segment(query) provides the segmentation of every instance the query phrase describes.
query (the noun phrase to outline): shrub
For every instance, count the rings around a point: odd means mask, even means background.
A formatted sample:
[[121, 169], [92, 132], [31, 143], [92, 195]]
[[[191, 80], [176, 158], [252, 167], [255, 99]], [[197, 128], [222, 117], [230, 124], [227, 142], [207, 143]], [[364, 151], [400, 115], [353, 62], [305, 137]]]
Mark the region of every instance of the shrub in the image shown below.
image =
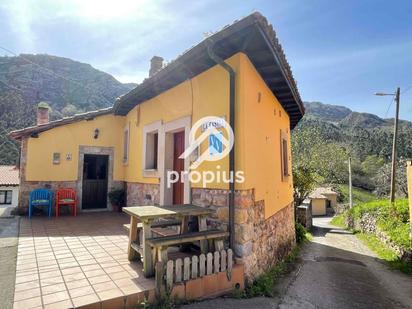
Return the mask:
[[123, 206], [124, 206], [125, 200], [125, 190], [121, 189], [114, 189], [110, 191], [108, 195], [110, 201], [112, 205]]
[[307, 239], [307, 231], [303, 225], [299, 223], [295, 223], [295, 229], [296, 239], [297, 243], [300, 243]]
[[377, 221], [377, 226], [388, 235], [390, 239], [403, 248], [410, 250], [412, 248], [410, 236], [409, 215], [409, 210], [408, 201], [405, 199], [400, 199], [393, 205], [387, 200], [378, 200], [371, 202], [360, 204], [347, 211], [346, 215], [354, 219], [360, 219], [364, 214], [369, 213], [375, 214]]

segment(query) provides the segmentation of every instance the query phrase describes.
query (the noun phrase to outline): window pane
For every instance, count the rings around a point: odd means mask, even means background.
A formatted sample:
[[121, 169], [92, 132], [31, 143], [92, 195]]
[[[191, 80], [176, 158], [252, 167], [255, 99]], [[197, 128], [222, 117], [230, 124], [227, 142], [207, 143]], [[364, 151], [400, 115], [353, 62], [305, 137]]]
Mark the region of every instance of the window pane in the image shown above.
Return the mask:
[[11, 204], [12, 202], [12, 191], [10, 190], [8, 191], [6, 191], [6, 204]]
[[128, 137], [129, 133], [128, 130], [125, 130], [124, 133], [124, 140], [123, 157], [123, 161], [126, 162], [127, 162], [128, 158], [128, 151], [129, 135]]
[[5, 194], [6, 196], [6, 191], [0, 191], [0, 204], [5, 204], [6, 199]]
[[288, 166], [288, 155], [287, 142], [288, 141], [284, 140], [282, 142], [282, 147], [283, 153], [282, 157], [283, 161], [283, 174], [284, 176], [288, 176], [289, 175]]
[[146, 150], [145, 157], [145, 169], [157, 169], [158, 145], [158, 133], [148, 133], [146, 136], [146, 147], [145, 152]]
[[154, 146], [153, 155], [153, 169], [157, 169], [157, 163], [158, 159], [157, 161], [158, 153], [158, 133], [155, 133], [154, 136], [154, 143], [153, 148]]

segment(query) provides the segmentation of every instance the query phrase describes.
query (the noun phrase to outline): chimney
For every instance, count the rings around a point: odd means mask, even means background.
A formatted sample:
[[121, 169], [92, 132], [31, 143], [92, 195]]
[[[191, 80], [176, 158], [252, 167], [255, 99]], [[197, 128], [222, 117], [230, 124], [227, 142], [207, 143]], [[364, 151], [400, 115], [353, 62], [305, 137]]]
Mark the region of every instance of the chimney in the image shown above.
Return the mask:
[[49, 105], [45, 102], [40, 102], [37, 106], [37, 125], [41, 125], [46, 124], [49, 122], [49, 113], [50, 109]]
[[151, 77], [156, 73], [162, 69], [163, 65], [163, 58], [158, 56], [153, 56], [151, 60], [151, 63], [149, 73], [149, 77]]

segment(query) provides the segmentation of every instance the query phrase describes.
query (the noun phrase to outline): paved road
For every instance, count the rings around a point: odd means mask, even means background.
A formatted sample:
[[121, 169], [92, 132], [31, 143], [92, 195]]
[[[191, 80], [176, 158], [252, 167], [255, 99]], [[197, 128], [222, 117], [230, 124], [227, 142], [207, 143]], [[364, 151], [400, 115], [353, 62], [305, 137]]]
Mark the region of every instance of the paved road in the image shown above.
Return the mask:
[[245, 300], [223, 299], [218, 299], [197, 303], [187, 306], [189, 308], [234, 308], [238, 309], [247, 308], [343, 308], [412, 308], [412, 278], [397, 271], [391, 270], [353, 235], [347, 231], [329, 225], [330, 218], [315, 218], [314, 223], [315, 227], [313, 241], [304, 247], [300, 254], [301, 262], [297, 269], [280, 283], [278, 288], [280, 292], [278, 298], [258, 298]]
[[15, 279], [17, 252], [18, 221], [18, 217], [4, 218], [0, 218], [0, 308], [5, 309], [13, 308], [13, 303]]

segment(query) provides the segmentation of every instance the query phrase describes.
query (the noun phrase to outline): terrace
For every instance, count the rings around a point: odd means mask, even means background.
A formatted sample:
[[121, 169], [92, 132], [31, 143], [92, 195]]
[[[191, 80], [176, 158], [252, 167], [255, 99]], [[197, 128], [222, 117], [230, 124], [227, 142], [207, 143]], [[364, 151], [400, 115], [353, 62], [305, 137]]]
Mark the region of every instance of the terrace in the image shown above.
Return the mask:
[[127, 257], [128, 237], [122, 226], [130, 220], [126, 215], [114, 213], [89, 213], [73, 217], [61, 217], [57, 218], [35, 217], [31, 220], [26, 217], [21, 217], [17, 261], [14, 308], [97, 308], [134, 308], [138, 302], [154, 298], [154, 278], [144, 278], [142, 271], [142, 264], [138, 262], [129, 262]]

